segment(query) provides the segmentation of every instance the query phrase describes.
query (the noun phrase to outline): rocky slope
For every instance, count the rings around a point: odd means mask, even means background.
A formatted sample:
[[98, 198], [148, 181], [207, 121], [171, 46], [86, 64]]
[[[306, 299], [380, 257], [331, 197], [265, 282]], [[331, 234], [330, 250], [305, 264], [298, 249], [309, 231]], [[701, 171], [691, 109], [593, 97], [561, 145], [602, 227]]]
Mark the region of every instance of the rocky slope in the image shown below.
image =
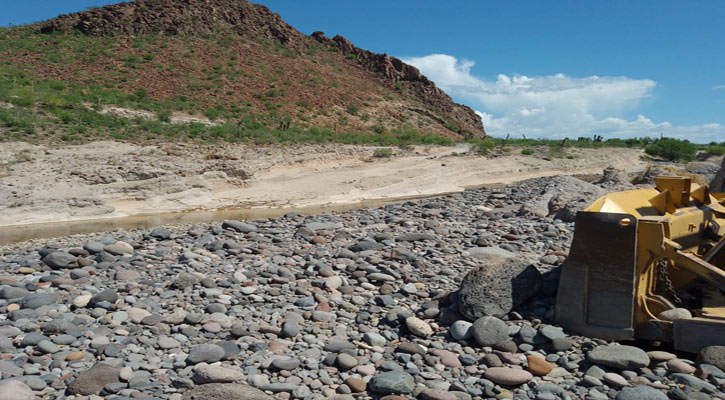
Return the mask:
[[237, 0], [145, 0], [117, 4], [66, 15], [28, 27], [0, 31], [0, 55], [12, 60], [34, 79], [50, 79], [90, 86], [99, 85], [132, 94], [145, 89], [149, 99], [169, 102], [184, 98], [192, 99], [193, 106], [184, 110], [201, 114], [208, 110], [217, 110], [214, 117], [237, 120], [249, 115], [275, 129], [278, 123], [291, 120], [302, 126], [321, 126], [337, 131], [367, 132], [408, 128], [452, 138], [486, 137], [481, 120], [470, 108], [456, 103], [415, 68], [393, 57], [359, 49], [340, 36], [330, 39], [318, 32], [310, 36], [300, 33], [264, 6]]

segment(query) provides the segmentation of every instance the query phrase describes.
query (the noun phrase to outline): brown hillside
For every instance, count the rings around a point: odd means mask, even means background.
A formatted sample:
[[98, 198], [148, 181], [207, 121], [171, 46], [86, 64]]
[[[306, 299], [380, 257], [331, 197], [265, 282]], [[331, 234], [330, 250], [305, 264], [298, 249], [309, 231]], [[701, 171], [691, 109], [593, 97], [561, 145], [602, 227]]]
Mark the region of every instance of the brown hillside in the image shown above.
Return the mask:
[[396, 58], [359, 49], [339, 35], [331, 39], [318, 32], [306, 37], [263, 6], [239, 0], [138, 0], [66, 15], [22, 29], [8, 32], [8, 41], [21, 38], [33, 44], [22, 49], [12, 45], [0, 47], [0, 57], [7, 57], [32, 75], [85, 85], [94, 85], [129, 93], [146, 90], [150, 99], [168, 102], [185, 102], [178, 110], [232, 120], [251, 114], [268, 126], [287, 119], [301, 126], [322, 126], [337, 131], [364, 132], [410, 128], [451, 138], [486, 137], [481, 120], [470, 108], [456, 103], [415, 68]]

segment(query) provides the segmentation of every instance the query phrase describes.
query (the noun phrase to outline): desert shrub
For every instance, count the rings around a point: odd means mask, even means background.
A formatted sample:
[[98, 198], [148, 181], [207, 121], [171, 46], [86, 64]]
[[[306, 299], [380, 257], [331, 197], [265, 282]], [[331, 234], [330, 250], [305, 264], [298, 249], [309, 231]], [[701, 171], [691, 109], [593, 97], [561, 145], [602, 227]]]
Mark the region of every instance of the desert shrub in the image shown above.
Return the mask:
[[380, 158], [387, 158], [392, 157], [393, 153], [392, 149], [388, 148], [379, 148], [381, 149], [376, 149], [373, 154], [373, 157]]
[[670, 138], [663, 138], [649, 145], [645, 149], [645, 151], [648, 155], [660, 157], [670, 161], [690, 161], [694, 160], [697, 150], [697, 146], [689, 141]]
[[533, 154], [533, 150], [528, 148], [525, 148], [521, 150], [521, 154], [524, 155], [531, 155]]

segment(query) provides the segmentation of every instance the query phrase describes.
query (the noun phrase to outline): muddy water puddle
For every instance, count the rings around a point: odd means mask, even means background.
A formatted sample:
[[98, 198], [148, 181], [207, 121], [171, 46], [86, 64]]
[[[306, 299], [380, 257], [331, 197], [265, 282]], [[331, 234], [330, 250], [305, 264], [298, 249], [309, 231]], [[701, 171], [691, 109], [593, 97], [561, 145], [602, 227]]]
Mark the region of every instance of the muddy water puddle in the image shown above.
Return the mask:
[[249, 220], [281, 217], [288, 213], [295, 212], [305, 215], [315, 215], [330, 212], [342, 212], [367, 207], [379, 207], [391, 204], [402, 203], [406, 201], [425, 198], [438, 197], [449, 193], [378, 199], [349, 203], [302, 206], [265, 207], [261, 205], [249, 205], [216, 209], [199, 209], [167, 212], [149, 213], [142, 213], [125, 216], [47, 222], [0, 226], [0, 245], [11, 244], [36, 239], [54, 238], [86, 233], [105, 232], [120, 229], [128, 230], [137, 229], [146, 229], [166, 225], [180, 225], [204, 223], [233, 219], [238, 220]]

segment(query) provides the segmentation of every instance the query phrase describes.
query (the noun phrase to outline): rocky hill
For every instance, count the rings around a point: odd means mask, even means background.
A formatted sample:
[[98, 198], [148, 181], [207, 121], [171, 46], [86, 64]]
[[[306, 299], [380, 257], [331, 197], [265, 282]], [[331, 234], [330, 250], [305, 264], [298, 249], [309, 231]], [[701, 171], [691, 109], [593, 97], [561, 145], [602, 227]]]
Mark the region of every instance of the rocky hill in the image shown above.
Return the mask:
[[[206, 134], [221, 136], [245, 135], [248, 130], [316, 129], [335, 134], [431, 134], [452, 139], [486, 136], [481, 120], [470, 108], [456, 103], [415, 68], [396, 58], [360, 49], [341, 36], [329, 38], [319, 31], [309, 36], [299, 32], [266, 7], [240, 0], [137, 0], [65, 15], [33, 25], [0, 30], [0, 59], [9, 60], [0, 64], [0, 120], [16, 134], [61, 132], [74, 138], [95, 134], [104, 129], [121, 136], [144, 130], [132, 122], [106, 121], [109, 116], [146, 120], [147, 129], [172, 135], [181, 130], [148, 126], [156, 119], [162, 123], [197, 122], [201, 125], [231, 125]], [[19, 106], [42, 110], [41, 121], [19, 122], [22, 115], [9, 115], [11, 106], [15, 106], [14, 114], [20, 113]], [[89, 107], [107, 119], [86, 116]], [[79, 126], [83, 119], [94, 119], [94, 123]]]

